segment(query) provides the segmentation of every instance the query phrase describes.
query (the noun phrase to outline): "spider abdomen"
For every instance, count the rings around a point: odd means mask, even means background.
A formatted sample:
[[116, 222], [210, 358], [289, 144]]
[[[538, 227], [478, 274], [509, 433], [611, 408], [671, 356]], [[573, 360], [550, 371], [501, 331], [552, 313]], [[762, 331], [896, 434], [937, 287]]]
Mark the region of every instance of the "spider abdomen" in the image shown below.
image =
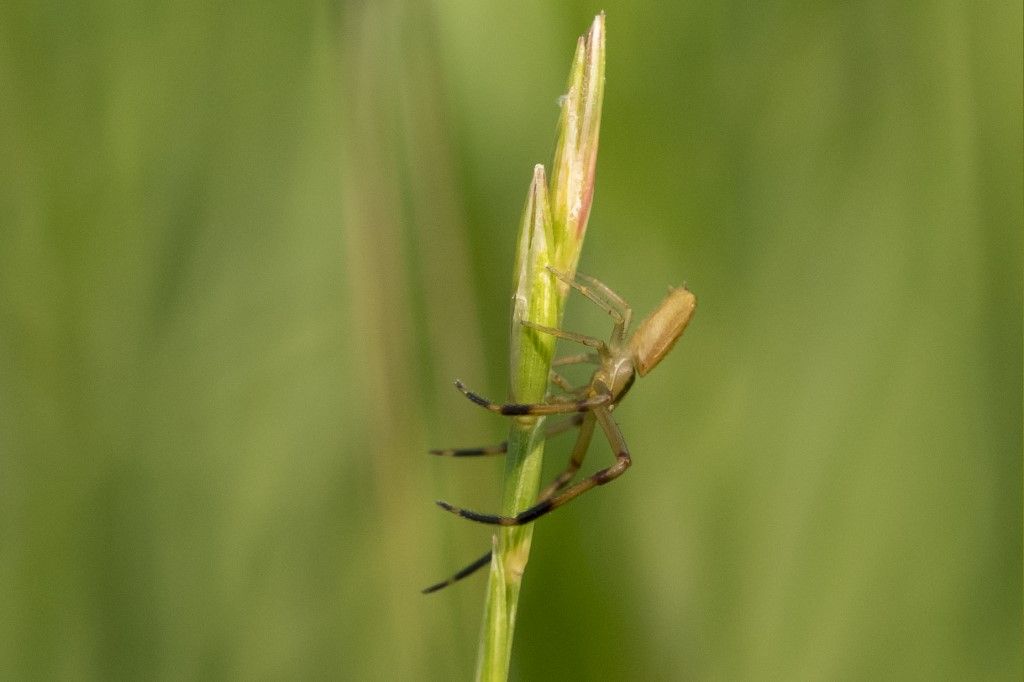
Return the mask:
[[629, 346], [634, 359], [637, 372], [642, 376], [651, 371], [672, 348], [684, 331], [695, 311], [696, 301], [694, 294], [684, 287], [670, 290], [669, 294], [653, 312], [638, 325], [629, 342]]

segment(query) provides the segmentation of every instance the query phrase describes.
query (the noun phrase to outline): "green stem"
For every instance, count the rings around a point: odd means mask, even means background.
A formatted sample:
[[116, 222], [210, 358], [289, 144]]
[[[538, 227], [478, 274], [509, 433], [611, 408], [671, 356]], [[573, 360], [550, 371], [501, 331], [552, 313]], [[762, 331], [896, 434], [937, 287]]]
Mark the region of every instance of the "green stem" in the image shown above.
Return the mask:
[[[552, 261], [552, 224], [543, 166], [537, 166], [524, 213], [517, 252], [511, 336], [512, 342], [512, 399], [517, 402], [541, 402], [545, 397], [554, 346], [554, 338], [529, 329], [518, 323], [524, 319], [548, 326], [558, 326], [562, 304], [559, 288], [546, 268]], [[504, 681], [507, 677], [521, 582], [529, 554], [533, 531], [533, 523], [522, 526], [502, 527], [495, 536], [478, 661], [477, 680]], [[533, 504], [539, 491], [544, 442], [541, 430], [543, 419], [530, 417], [514, 419], [509, 436], [501, 511], [503, 515], [512, 516]]]
[[[604, 80], [604, 15], [600, 14], [578, 42], [563, 103], [550, 194], [543, 165], [536, 165], [520, 228], [514, 273], [511, 330], [511, 397], [515, 403], [540, 403], [545, 399], [556, 339], [519, 324], [525, 319], [547, 327], [559, 327], [569, 287], [549, 273], [549, 265], [573, 276], [578, 262], [592, 200]], [[488, 682], [507, 681], [521, 582], [529, 556], [533, 523], [499, 529], [492, 541], [492, 555], [475, 679]], [[543, 419], [535, 417], [516, 417], [509, 434], [501, 513], [511, 517], [535, 504], [539, 490], [544, 447]]]

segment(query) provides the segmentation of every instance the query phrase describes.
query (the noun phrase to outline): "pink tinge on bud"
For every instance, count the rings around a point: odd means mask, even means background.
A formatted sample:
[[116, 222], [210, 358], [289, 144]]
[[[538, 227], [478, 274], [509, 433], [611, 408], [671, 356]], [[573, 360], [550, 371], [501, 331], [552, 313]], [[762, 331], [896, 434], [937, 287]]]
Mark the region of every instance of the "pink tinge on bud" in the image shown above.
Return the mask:
[[586, 230], [594, 193], [601, 113], [605, 72], [605, 47], [604, 14], [599, 14], [594, 20], [588, 32], [579, 38], [571, 69], [567, 92], [560, 121], [558, 146], [556, 150], [551, 189], [553, 217], [558, 245], [558, 263], [570, 271], [574, 269]]

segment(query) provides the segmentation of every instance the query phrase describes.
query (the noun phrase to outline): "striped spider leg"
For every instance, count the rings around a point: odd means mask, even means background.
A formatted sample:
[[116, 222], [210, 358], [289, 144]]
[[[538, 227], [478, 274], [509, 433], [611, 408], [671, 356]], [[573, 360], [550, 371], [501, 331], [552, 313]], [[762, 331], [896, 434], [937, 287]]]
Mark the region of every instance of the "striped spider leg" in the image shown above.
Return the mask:
[[[484, 514], [454, 506], [444, 501], [436, 502], [444, 509], [465, 518], [487, 524], [511, 526], [529, 523], [563, 505], [595, 487], [603, 485], [619, 477], [631, 464], [631, 457], [623, 436], [610, 414], [632, 386], [637, 375], [645, 376], [665, 357], [685, 330], [695, 310], [696, 298], [684, 287], [670, 290], [668, 295], [652, 313], [640, 323], [634, 333], [627, 337], [632, 310], [619, 295], [594, 278], [579, 273], [575, 281], [562, 272], [549, 268], [554, 275], [599, 306], [611, 316], [614, 324], [611, 339], [607, 342], [592, 337], [522, 321], [523, 325], [550, 335], [590, 347], [596, 351], [564, 359], [560, 364], [591, 362], [597, 365], [588, 385], [575, 390], [563, 379], [553, 379], [553, 383], [571, 392], [564, 396], [552, 397], [541, 403], [495, 403], [469, 390], [458, 380], [455, 385], [469, 400], [495, 413], [507, 416], [576, 414], [580, 430], [568, 467], [542, 491], [534, 505], [514, 516]], [[573, 485], [569, 485], [581, 465], [589, 445], [595, 425], [599, 425], [611, 445], [616, 458], [614, 463]], [[490, 557], [490, 552], [446, 580], [423, 591], [435, 591], [470, 574], [487, 563]], [[437, 454], [463, 455], [500, 454], [508, 448], [506, 444], [485, 448], [433, 451]], [[545, 436], [565, 430], [556, 424]]]
[[[549, 498], [568, 484], [580, 467], [587, 452], [594, 428], [595, 419], [586, 413], [577, 413], [566, 419], [545, 426], [543, 434], [544, 439], [579, 428], [569, 464], [538, 496], [538, 502]], [[507, 441], [495, 445], [469, 448], [430, 450], [431, 454], [442, 456], [462, 457], [496, 455], [507, 453]], [[437, 591], [467, 577], [489, 563], [492, 553], [489, 551], [448, 578], [421, 590], [425, 594]], [[552, 364], [553, 367], [586, 363], [597, 364], [596, 356], [591, 354], [581, 354], [555, 359]], [[566, 395], [552, 396], [551, 399], [568, 399], [581, 390], [573, 387], [553, 370], [551, 381], [566, 391]]]

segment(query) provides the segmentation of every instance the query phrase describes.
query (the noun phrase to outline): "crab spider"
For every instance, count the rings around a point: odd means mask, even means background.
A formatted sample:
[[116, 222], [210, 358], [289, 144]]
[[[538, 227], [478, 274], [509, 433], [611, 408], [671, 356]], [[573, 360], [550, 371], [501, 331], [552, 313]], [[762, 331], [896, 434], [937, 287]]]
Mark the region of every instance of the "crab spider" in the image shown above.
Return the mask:
[[[514, 516], [483, 514], [438, 501], [440, 507], [464, 518], [487, 524], [511, 526], [529, 523], [574, 499], [585, 492], [614, 480], [630, 467], [631, 459], [627, 445], [611, 413], [632, 386], [637, 375], [645, 376], [665, 357], [684, 332], [695, 311], [696, 297], [685, 287], [672, 289], [655, 310], [637, 326], [632, 335], [626, 336], [633, 311], [620, 296], [595, 278], [577, 273], [576, 280], [549, 266], [550, 272], [608, 313], [614, 325], [609, 341], [522, 321], [523, 326], [588, 347], [590, 352], [558, 359], [551, 363], [553, 367], [576, 364], [597, 365], [588, 384], [575, 389], [554, 370], [551, 374], [551, 381], [568, 393], [541, 403], [495, 403], [469, 390], [458, 380], [454, 384], [469, 400], [495, 413], [507, 416], [538, 416], [570, 414], [571, 418], [545, 428], [545, 437], [579, 428], [568, 466], [539, 494], [536, 504]], [[600, 427], [615, 453], [615, 463], [574, 484], [569, 485], [582, 464], [596, 426]], [[432, 454], [459, 457], [506, 453], [507, 443], [477, 448], [432, 450]], [[425, 593], [436, 591], [467, 576], [489, 562], [489, 552], [446, 580], [425, 589]]]

